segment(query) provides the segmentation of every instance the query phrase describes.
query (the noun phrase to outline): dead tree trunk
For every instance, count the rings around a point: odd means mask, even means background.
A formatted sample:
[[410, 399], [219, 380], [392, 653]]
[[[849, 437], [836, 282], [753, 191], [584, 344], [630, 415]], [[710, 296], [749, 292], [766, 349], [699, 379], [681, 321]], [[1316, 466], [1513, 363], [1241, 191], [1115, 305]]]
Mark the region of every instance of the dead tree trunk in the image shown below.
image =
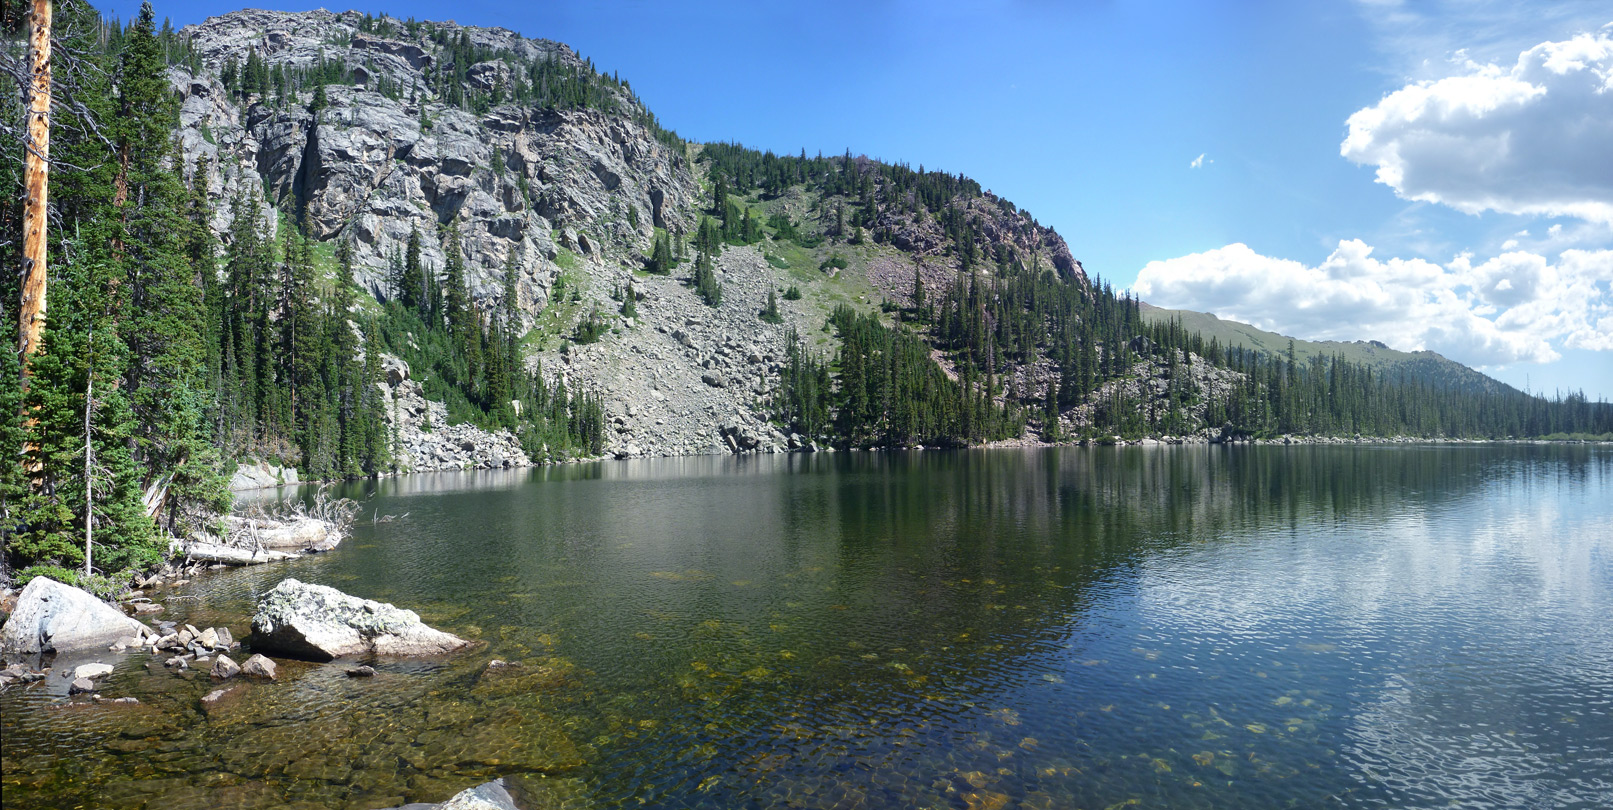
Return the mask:
[[33, 0], [30, 40], [30, 80], [27, 98], [27, 120], [28, 138], [25, 161], [25, 178], [26, 196], [23, 227], [23, 278], [19, 316], [19, 349], [25, 376], [29, 358], [38, 349], [46, 311], [47, 216], [51, 95], [51, 46], [52, 6], [50, 0]]

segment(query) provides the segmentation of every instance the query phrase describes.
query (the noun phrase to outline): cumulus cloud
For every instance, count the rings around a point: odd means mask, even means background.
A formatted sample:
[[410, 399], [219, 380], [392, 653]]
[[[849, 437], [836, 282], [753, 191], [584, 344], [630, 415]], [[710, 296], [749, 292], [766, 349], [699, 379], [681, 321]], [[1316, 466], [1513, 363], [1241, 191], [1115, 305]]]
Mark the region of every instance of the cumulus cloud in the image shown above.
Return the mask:
[[1206, 163], [1206, 153], [1202, 153], [1190, 163], [1190, 168], [1195, 169], [1201, 168]]
[[1457, 75], [1414, 83], [1392, 92], [1375, 105], [1351, 114], [1340, 154], [1358, 164], [1376, 166], [1376, 179], [1407, 199], [1440, 203], [1474, 215], [1487, 210], [1520, 215], [1570, 216], [1592, 222], [1613, 223], [1613, 32], [1606, 28], [1562, 41], [1545, 42], [1524, 51], [1510, 67], [1466, 61]]
[[1539, 254], [1513, 250], [1478, 263], [1465, 253], [1442, 265], [1420, 259], [1374, 258], [1372, 247], [1359, 240], [1345, 240], [1318, 266], [1261, 255], [1242, 243], [1173, 259], [1151, 262], [1141, 271], [1132, 291], [1157, 306], [1205, 311], [1272, 331], [1313, 340], [1380, 340], [1399, 350], [1430, 349], [1470, 365], [1491, 366], [1522, 362], [1546, 363], [1560, 358], [1559, 347], [1613, 352], [1613, 250], [1564, 250], [1554, 262]]

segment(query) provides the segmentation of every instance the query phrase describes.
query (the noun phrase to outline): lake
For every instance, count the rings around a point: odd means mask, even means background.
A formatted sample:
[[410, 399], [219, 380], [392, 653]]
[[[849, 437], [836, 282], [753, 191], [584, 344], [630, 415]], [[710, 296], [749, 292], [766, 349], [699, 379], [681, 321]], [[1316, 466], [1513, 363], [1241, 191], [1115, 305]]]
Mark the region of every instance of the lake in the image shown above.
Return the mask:
[[[140, 697], [133, 709], [66, 703], [64, 680], [1, 695], [5, 807], [375, 807], [434, 800], [502, 775], [534, 806], [692, 808], [1034, 808], [1613, 807], [1613, 447], [1447, 445], [1103, 448], [830, 454], [606, 462], [510, 472], [419, 475], [347, 485], [364, 509], [354, 535], [333, 553], [272, 566], [207, 574], [179, 590], [161, 617], [247, 632], [253, 599], [287, 575], [417, 610], [429, 624], [485, 643], [449, 660], [376, 661], [377, 678], [347, 679], [344, 664], [282, 664], [279, 683], [259, 684], [209, 716], [198, 705], [212, 683], [173, 675], [141, 655], [123, 656], [102, 694]], [[491, 658], [523, 662], [519, 670], [482, 674]]]

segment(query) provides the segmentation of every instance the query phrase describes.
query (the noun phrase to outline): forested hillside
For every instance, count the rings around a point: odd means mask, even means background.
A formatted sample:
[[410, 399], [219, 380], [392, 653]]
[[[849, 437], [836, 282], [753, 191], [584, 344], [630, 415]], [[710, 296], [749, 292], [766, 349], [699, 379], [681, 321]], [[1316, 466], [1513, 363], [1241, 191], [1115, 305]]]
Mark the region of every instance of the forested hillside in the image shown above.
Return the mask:
[[[1613, 408], [1575, 396], [1550, 400], [1434, 375], [1397, 373], [1349, 358], [1233, 344], [1168, 318], [1146, 318], [1138, 301], [1090, 279], [1058, 233], [966, 176], [853, 155], [778, 155], [731, 144], [688, 144], [658, 122], [624, 81], [561, 45], [508, 32], [363, 14], [239, 12], [176, 32], [148, 6], [128, 25], [103, 19], [82, 1], [58, 2], [48, 252], [49, 305], [41, 344], [0, 356], [0, 441], [16, 461], [0, 466], [0, 522], [7, 566], [112, 573], [153, 565], [172, 536], [207, 530], [230, 501], [225, 478], [239, 460], [269, 459], [321, 480], [459, 465], [444, 427], [469, 425], [512, 440], [528, 461], [841, 446], [951, 446], [1001, 440], [1062, 442], [1164, 435], [1216, 440], [1287, 433], [1492, 438], [1613, 433]], [[3, 104], [0, 316], [16, 325], [21, 294], [25, 139], [20, 87]], [[27, 57], [20, 18], [7, 6], [5, 56], [14, 67]], [[404, 400], [406, 381], [436, 407]]]

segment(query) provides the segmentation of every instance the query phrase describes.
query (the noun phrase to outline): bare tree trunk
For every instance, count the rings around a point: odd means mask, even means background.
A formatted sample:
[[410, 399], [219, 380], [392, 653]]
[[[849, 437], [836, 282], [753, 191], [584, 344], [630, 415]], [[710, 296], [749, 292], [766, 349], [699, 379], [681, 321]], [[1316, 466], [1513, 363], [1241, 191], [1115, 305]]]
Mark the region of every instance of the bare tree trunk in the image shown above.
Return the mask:
[[31, 67], [27, 117], [28, 137], [25, 165], [24, 256], [23, 280], [19, 318], [19, 348], [25, 376], [29, 357], [38, 349], [46, 311], [47, 204], [51, 95], [51, 44], [52, 8], [50, 0], [33, 0], [30, 42]]
[[84, 573], [86, 579], [92, 575], [93, 519], [93, 495], [94, 479], [92, 434], [93, 390], [94, 367], [93, 360], [93, 329], [89, 335], [92, 360], [86, 386], [84, 427], [85, 455], [85, 464], [84, 471], [86, 500], [85, 529], [86, 535]]

